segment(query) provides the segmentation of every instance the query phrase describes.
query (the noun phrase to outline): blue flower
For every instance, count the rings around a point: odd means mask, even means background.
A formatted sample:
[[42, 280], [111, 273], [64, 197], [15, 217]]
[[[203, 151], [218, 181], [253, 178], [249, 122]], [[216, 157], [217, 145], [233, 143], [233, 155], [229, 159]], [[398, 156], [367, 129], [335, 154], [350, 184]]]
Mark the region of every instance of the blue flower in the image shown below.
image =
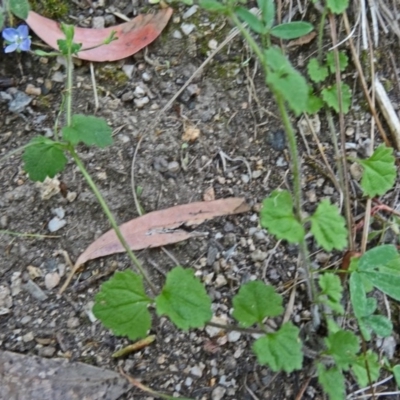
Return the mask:
[[5, 53], [8, 53], [16, 51], [30, 51], [31, 41], [29, 34], [28, 25], [21, 25], [17, 28], [7, 28], [3, 30], [2, 35], [8, 46], [5, 47]]

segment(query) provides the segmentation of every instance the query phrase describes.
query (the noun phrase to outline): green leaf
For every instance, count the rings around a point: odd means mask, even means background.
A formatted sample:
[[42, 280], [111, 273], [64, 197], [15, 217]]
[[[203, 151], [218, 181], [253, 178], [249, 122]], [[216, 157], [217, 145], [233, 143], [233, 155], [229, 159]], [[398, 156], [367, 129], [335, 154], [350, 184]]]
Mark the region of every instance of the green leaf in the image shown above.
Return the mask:
[[[374, 286], [389, 296], [396, 300], [400, 301], [400, 276], [399, 271], [393, 273], [393, 270], [381, 268], [379, 271], [370, 272], [370, 271], [362, 273]], [[400, 269], [400, 263], [399, 266]]]
[[361, 183], [362, 188], [365, 195], [371, 198], [377, 196], [383, 195], [384, 194], [393, 187], [396, 177], [395, 157], [393, 155], [393, 149], [389, 148], [384, 145], [380, 145], [368, 159], [364, 160], [358, 159], [357, 162], [363, 167], [364, 171]]
[[317, 363], [317, 370], [318, 380], [323, 389], [328, 395], [330, 400], [345, 400], [345, 383], [343, 374], [337, 366], [328, 369], [321, 363]]
[[399, 253], [394, 245], [382, 245], [373, 248], [367, 251], [359, 258], [358, 263], [358, 268], [360, 272], [368, 271], [372, 271], [379, 267], [392, 264], [396, 262], [399, 258]]
[[328, 70], [326, 66], [320, 64], [317, 58], [311, 58], [308, 63], [307, 66], [307, 71], [309, 76], [312, 81], [318, 83], [323, 81], [327, 78], [328, 74]]
[[290, 193], [287, 191], [274, 190], [268, 198], [264, 199], [260, 215], [260, 222], [262, 227], [266, 228], [279, 239], [284, 239], [292, 243], [299, 243], [305, 235], [304, 228], [296, 218], [293, 212], [293, 202]]
[[307, 105], [305, 111], [306, 112], [311, 115], [315, 114], [320, 111], [324, 104], [321, 98], [310, 92], [309, 95]]
[[212, 318], [211, 301], [204, 287], [198, 279], [194, 277], [194, 273], [192, 269], [185, 269], [181, 267], [176, 267], [167, 274], [166, 282], [160, 295], [155, 299], [156, 304], [157, 315], [167, 315], [176, 326], [181, 329], [186, 330], [192, 327], [194, 328], [201, 327]]
[[[266, 78], [266, 82], [271, 89], [279, 96], [281, 96], [286, 101], [293, 112], [298, 115], [307, 109], [308, 101], [309, 87], [304, 77], [296, 70], [292, 66], [288, 60], [277, 47], [270, 47], [264, 52], [265, 60], [268, 66], [268, 72]], [[296, 91], [292, 89], [296, 87]]]
[[223, 13], [227, 11], [227, 7], [223, 4], [215, 0], [200, 0], [199, 4], [201, 8], [202, 8], [208, 11], [215, 12], [219, 12]]
[[[329, 52], [326, 58], [326, 63], [330, 70], [331, 74], [335, 74], [336, 71], [335, 54], [332, 50], [331, 52]], [[338, 52], [339, 62], [339, 69], [341, 72], [345, 70], [348, 64], [348, 58], [346, 54], [342, 52]]]
[[356, 317], [362, 334], [366, 340], [370, 340], [371, 338], [370, 332], [364, 322], [364, 318], [375, 311], [375, 309], [370, 312], [372, 304], [368, 305], [368, 298], [367, 300], [364, 284], [361, 277], [361, 274], [357, 272], [353, 272], [350, 277], [349, 283], [351, 303], [353, 308], [354, 314]]
[[[326, 104], [332, 108], [339, 114], [339, 102], [338, 97], [337, 86], [335, 85], [324, 89], [321, 91], [322, 97]], [[351, 102], [351, 92], [350, 88], [347, 84], [341, 83], [342, 108], [343, 113], [346, 114], [349, 110]]]
[[30, 10], [29, 2], [26, 0], [9, 0], [9, 8], [12, 13], [19, 18], [23, 20], [27, 20], [28, 14]]
[[276, 293], [274, 288], [259, 281], [255, 281], [242, 285], [237, 295], [233, 299], [233, 304], [234, 310], [232, 315], [243, 327], [249, 327], [257, 322], [262, 323], [265, 317], [274, 317], [279, 315], [283, 312], [282, 301], [282, 296]]
[[[369, 383], [373, 383], [379, 378], [380, 366], [378, 358], [378, 355], [370, 350], [368, 350], [366, 355], [362, 354], [358, 356], [352, 366], [352, 370], [356, 377], [357, 382], [360, 387], [366, 387]], [[369, 382], [368, 371], [369, 371], [371, 382]], [[369, 366], [367, 371], [366, 363]]]
[[275, 0], [257, 0], [257, 2], [258, 6], [261, 11], [262, 15], [262, 19], [267, 30], [268, 30], [273, 26], [275, 17]]
[[400, 365], [397, 365], [393, 367], [392, 371], [395, 378], [396, 383], [399, 388], [400, 388]]
[[243, 7], [239, 7], [235, 8], [235, 14], [243, 21], [248, 24], [249, 28], [253, 30], [255, 32], [261, 34], [265, 34], [266, 30], [263, 23], [257, 16], [252, 13], [247, 9]]
[[307, 22], [299, 21], [284, 23], [273, 27], [270, 32], [272, 36], [274, 36], [278, 38], [287, 40], [294, 39], [304, 36], [309, 33], [314, 29], [312, 24]]
[[356, 354], [359, 350], [359, 340], [357, 336], [353, 333], [349, 331], [341, 330], [337, 332], [329, 335], [325, 340], [328, 349], [328, 353], [333, 357], [338, 367], [344, 370], [348, 370], [349, 366], [353, 363], [356, 357]]
[[311, 226], [311, 230], [318, 244], [326, 250], [330, 251], [333, 249], [341, 250], [347, 246], [347, 230], [345, 224], [345, 219], [340, 215], [337, 207], [330, 204], [329, 200], [323, 200], [318, 206], [315, 212], [310, 218], [312, 224]]
[[344, 310], [340, 302], [342, 295], [343, 288], [340, 281], [340, 278], [336, 275], [332, 273], [326, 273], [321, 275], [319, 279], [319, 285], [321, 289], [320, 300], [327, 304], [332, 310], [337, 312], [344, 315]]
[[299, 329], [290, 322], [281, 325], [283, 326], [277, 331], [273, 333], [269, 333], [256, 340], [253, 345], [252, 348], [257, 357], [258, 362], [262, 365], [267, 365], [274, 371], [284, 371], [289, 373], [295, 370], [301, 369], [303, 360], [302, 345], [299, 336]]
[[113, 277], [103, 284], [100, 291], [95, 297], [95, 304], [93, 308], [93, 312], [96, 317], [102, 321], [103, 325], [112, 330], [115, 335], [120, 336], [127, 336], [132, 340], [139, 338], [145, 337], [151, 326], [151, 317], [147, 307], [152, 301], [145, 293], [143, 285], [143, 278], [130, 270], [126, 270], [122, 272], [116, 272]]
[[382, 337], [386, 337], [390, 336], [393, 330], [393, 325], [391, 321], [386, 317], [383, 315], [369, 315], [363, 319], [366, 325], [372, 329], [378, 336]]
[[327, 0], [327, 5], [329, 9], [332, 13], [339, 14], [343, 13], [347, 8], [349, 5], [349, 0]]
[[24, 162], [24, 169], [28, 173], [31, 180], [43, 182], [47, 176], [51, 178], [55, 176], [59, 172], [63, 170], [67, 162], [67, 159], [64, 153], [64, 150], [60, 144], [42, 136], [34, 137], [29, 143], [29, 145], [24, 152], [22, 158]]
[[75, 29], [73, 25], [69, 25], [67, 24], [61, 23], [61, 29], [64, 34], [66, 38], [64, 39], [58, 39], [57, 42], [58, 47], [60, 51], [63, 55], [67, 56], [78, 53], [82, 46], [82, 44], [74, 43], [73, 40], [75, 31], [73, 30]]
[[71, 126], [62, 127], [62, 132], [64, 140], [69, 141], [74, 146], [80, 142], [82, 142], [88, 145], [95, 145], [101, 148], [104, 148], [112, 143], [112, 130], [104, 119], [93, 116], [87, 116], [80, 114], [72, 116]]

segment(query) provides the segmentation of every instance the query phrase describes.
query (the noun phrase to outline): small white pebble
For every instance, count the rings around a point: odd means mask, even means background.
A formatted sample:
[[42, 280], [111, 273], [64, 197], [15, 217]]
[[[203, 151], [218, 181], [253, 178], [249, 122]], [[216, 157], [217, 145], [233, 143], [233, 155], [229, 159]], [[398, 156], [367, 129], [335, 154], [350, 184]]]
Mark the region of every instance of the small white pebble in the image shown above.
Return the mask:
[[191, 34], [195, 29], [197, 27], [193, 24], [189, 23], [182, 23], [181, 25], [181, 29], [183, 33], [187, 36]]
[[66, 225], [66, 221], [58, 218], [59, 217], [53, 217], [55, 218], [51, 219], [48, 225], [48, 228], [50, 232], [55, 232], [62, 228]]

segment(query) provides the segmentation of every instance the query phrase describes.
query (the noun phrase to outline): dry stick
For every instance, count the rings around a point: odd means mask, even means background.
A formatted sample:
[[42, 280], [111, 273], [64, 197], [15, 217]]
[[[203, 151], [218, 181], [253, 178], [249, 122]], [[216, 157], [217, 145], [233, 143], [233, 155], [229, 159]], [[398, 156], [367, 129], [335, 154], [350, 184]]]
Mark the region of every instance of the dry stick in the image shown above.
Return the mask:
[[[346, 142], [344, 117], [342, 105], [342, 94], [340, 88], [341, 80], [339, 64], [339, 55], [336, 47], [334, 51], [336, 71], [336, 82], [338, 95], [339, 111], [339, 119], [340, 131], [341, 147], [340, 158], [339, 162], [341, 163], [343, 172], [343, 186], [344, 204], [347, 226], [349, 234], [349, 249], [350, 251], [354, 250], [354, 244], [353, 235], [351, 235], [352, 223], [352, 218], [350, 202], [349, 187], [349, 182], [347, 170], [347, 162], [345, 152], [345, 146]], [[331, 34], [333, 46], [335, 46], [337, 42], [335, 16], [331, 13], [329, 13], [329, 19], [331, 30]]]
[[[353, 61], [358, 73], [365, 97], [368, 103], [369, 108], [372, 115], [373, 116], [382, 139], [388, 147], [391, 147], [391, 144], [383, 128], [371, 98], [369, 94], [368, 87], [362, 69], [353, 41], [351, 37], [349, 37], [349, 43], [352, 55]], [[349, 19], [348, 21], [347, 13], [344, 13], [343, 16], [345, 24], [345, 28], [348, 35], [350, 31]]]

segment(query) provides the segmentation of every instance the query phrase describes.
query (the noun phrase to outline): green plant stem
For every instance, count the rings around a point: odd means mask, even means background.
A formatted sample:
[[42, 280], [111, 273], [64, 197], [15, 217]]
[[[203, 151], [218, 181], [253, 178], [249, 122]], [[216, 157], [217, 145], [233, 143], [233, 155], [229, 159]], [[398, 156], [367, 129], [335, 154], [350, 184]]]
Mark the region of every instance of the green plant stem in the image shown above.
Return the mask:
[[322, 49], [322, 45], [324, 29], [325, 21], [328, 11], [327, 7], [325, 7], [323, 13], [321, 17], [321, 21], [319, 26], [318, 35], [318, 40], [317, 44], [318, 48], [318, 61], [321, 62], [322, 62], [322, 55], [323, 57]]
[[[293, 187], [293, 191], [296, 217], [301, 224], [302, 218], [301, 206], [302, 202], [301, 187], [301, 180], [300, 163], [295, 133], [292, 126], [284, 101], [280, 95], [274, 92], [274, 95], [278, 105], [283, 122], [287, 137], [290, 155], [292, 161]], [[232, 10], [229, 15], [255, 54], [259, 59], [263, 67], [266, 76], [268, 72], [268, 67], [263, 52], [247, 29], [245, 27], [239, 20]], [[306, 279], [309, 299], [311, 303], [313, 303], [317, 293], [311, 273], [311, 268], [307, 245], [305, 239], [303, 239], [299, 245], [300, 254], [306, 271]], [[318, 325], [318, 322], [314, 321], [314, 325]]]
[[81, 161], [74, 148], [70, 144], [68, 149], [72, 157], [79, 168], [90, 187], [97, 199], [108, 219], [117, 236], [128, 255], [148, 284], [153, 293], [157, 295], [157, 290], [146, 273], [143, 267], [138, 259], [130, 248], [128, 244], [122, 234], [116, 221], [103, 197], [89, 174]]
[[66, 99], [66, 123], [69, 128], [71, 126], [72, 112], [72, 97], [73, 75], [73, 63], [72, 58], [71, 49], [69, 46], [68, 50], [67, 61], [67, 82], [66, 95], [65, 93]]

